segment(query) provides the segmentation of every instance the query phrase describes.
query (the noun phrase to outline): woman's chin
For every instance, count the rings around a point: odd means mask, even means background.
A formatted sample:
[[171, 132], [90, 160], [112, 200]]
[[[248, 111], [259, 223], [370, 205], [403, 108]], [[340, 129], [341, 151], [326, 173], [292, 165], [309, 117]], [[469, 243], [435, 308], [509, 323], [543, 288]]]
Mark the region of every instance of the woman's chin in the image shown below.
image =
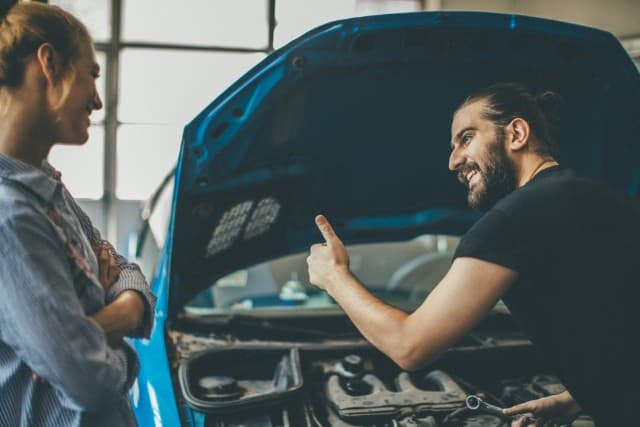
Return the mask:
[[83, 130], [83, 131], [61, 137], [56, 143], [66, 145], [83, 145], [88, 142], [89, 136], [88, 130]]
[[77, 139], [75, 140], [69, 140], [59, 141], [54, 144], [56, 144], [60, 145], [75, 146], [81, 146], [86, 144], [87, 140], [88, 139], [80, 140], [82, 139]]

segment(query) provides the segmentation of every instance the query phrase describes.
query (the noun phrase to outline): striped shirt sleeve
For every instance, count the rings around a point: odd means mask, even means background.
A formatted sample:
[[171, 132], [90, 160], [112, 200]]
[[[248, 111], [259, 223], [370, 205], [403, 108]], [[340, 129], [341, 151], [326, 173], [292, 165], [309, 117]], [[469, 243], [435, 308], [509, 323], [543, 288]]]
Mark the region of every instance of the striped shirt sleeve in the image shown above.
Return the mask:
[[61, 399], [64, 404], [77, 410], [94, 411], [110, 405], [127, 391], [135, 379], [138, 363], [135, 353], [122, 345], [113, 349], [108, 346], [103, 332], [98, 324], [86, 315], [75, 289], [65, 250], [43, 214], [27, 204], [16, 201], [10, 210], [0, 220], [0, 285], [0, 339], [9, 345], [23, 362], [34, 372], [49, 383], [67, 399]]
[[138, 265], [134, 263], [130, 263], [125, 257], [118, 253], [112, 245], [108, 241], [102, 240], [99, 230], [94, 227], [89, 217], [65, 189], [65, 199], [69, 204], [78, 218], [85, 234], [89, 239], [90, 243], [94, 246], [104, 242], [108, 245], [110, 252], [115, 256], [120, 272], [119, 278], [115, 284], [111, 286], [106, 296], [106, 302], [107, 304], [115, 300], [120, 293], [126, 290], [135, 290], [142, 296], [145, 304], [145, 312], [141, 324], [131, 335], [133, 337], [149, 337], [153, 324], [156, 298], [152, 293], [148, 284]]

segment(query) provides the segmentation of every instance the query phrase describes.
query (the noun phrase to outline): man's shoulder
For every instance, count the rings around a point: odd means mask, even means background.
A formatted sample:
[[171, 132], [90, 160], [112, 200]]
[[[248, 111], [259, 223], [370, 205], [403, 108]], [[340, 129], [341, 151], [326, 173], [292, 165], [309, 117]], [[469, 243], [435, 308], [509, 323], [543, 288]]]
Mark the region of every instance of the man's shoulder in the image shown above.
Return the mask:
[[589, 178], [578, 175], [570, 169], [555, 169], [550, 171], [543, 171], [544, 175], [535, 178], [528, 183], [514, 191], [496, 204], [497, 209], [507, 212], [517, 208], [530, 209], [537, 206], [549, 208], [556, 206], [556, 202], [567, 201], [567, 197], [574, 199], [583, 195], [588, 197], [592, 193], [596, 191], [606, 191], [606, 187]]
[[530, 181], [513, 193], [522, 192], [520, 193], [537, 192], [557, 188], [561, 188], [572, 185], [579, 182], [584, 181], [585, 178], [577, 174], [571, 169], [556, 166], [542, 171], [531, 179]]
[[573, 226], [596, 223], [607, 221], [611, 224], [620, 221], [640, 223], [640, 202], [619, 189], [592, 178], [576, 174], [569, 170], [562, 170], [536, 180], [515, 191], [497, 203], [494, 209], [502, 212], [520, 225], [527, 224], [558, 228], [565, 226]]
[[588, 176], [580, 175], [569, 169], [558, 169], [533, 180], [510, 195], [512, 201], [526, 200], [529, 202], [536, 201], [546, 203], [555, 201], [576, 203], [585, 202], [603, 202], [609, 200], [622, 199], [632, 201], [632, 198], [619, 188], [615, 188], [608, 185], [601, 181]]

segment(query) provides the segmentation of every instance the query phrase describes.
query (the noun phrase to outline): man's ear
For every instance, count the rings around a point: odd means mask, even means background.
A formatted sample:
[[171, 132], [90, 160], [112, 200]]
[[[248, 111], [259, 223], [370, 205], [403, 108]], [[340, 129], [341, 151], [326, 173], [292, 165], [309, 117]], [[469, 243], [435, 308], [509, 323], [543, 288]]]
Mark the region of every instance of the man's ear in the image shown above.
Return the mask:
[[521, 118], [514, 118], [507, 126], [506, 131], [508, 139], [508, 144], [509, 148], [513, 151], [519, 151], [525, 148], [529, 142], [530, 136], [530, 129], [529, 125], [527, 121]]
[[60, 58], [55, 48], [49, 43], [44, 43], [37, 49], [37, 59], [43, 74], [50, 84], [56, 84], [61, 78], [61, 70]]

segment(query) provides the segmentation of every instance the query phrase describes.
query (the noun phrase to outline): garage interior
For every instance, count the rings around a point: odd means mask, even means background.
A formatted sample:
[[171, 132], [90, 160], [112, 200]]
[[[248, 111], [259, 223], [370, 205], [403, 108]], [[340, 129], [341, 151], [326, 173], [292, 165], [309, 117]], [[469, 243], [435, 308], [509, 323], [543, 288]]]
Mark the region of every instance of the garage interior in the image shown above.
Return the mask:
[[[49, 2], [67, 9], [86, 22], [93, 35], [102, 72], [98, 84], [105, 107], [93, 116], [89, 143], [81, 148], [55, 147], [50, 160], [63, 172], [67, 185], [100, 230], [123, 254], [135, 255], [140, 231], [144, 229], [141, 216], [149, 201], [176, 164], [183, 126], [227, 86], [267, 55], [313, 27], [337, 19], [375, 14], [426, 11], [479, 11], [527, 15], [581, 24], [609, 31], [619, 39], [636, 63], [640, 63], [640, 2], [632, 0], [568, 0], [560, 2], [552, 0], [339, 0], [316, 2], [293, 0], [250, 0], [223, 2], [194, 1], [188, 2], [137, 0], [53, 0]], [[166, 190], [156, 209], [169, 209], [170, 199]], [[163, 238], [162, 223], [153, 228], [161, 244]], [[157, 22], [152, 25], [147, 21], [149, 10]], [[211, 90], [206, 92], [199, 88], [206, 84]], [[167, 86], [166, 81], [178, 82]]]
[[[462, 426], [495, 426], [500, 415], [481, 399], [495, 402], [502, 398], [490, 394], [501, 387], [515, 402], [525, 401], [518, 393], [539, 392], [541, 396], [560, 394], [566, 389], [555, 376], [541, 374], [548, 367], [537, 355], [530, 340], [512, 318], [500, 295], [490, 303], [486, 323], [462, 338], [455, 349], [436, 365], [437, 369], [420, 376], [378, 353], [362, 333], [360, 326], [346, 317], [335, 298], [312, 287], [308, 270], [308, 234], [300, 224], [313, 203], [295, 205], [292, 214], [277, 216], [299, 188], [319, 188], [346, 181], [323, 179], [327, 163], [318, 162], [319, 175], [304, 170], [298, 182], [296, 176], [296, 154], [305, 160], [317, 158], [319, 150], [275, 149], [278, 141], [298, 148], [303, 145], [296, 138], [318, 147], [323, 137], [313, 138], [323, 120], [314, 121], [312, 112], [326, 112], [324, 128], [364, 105], [397, 105], [371, 90], [378, 77], [391, 75], [401, 84], [380, 92], [389, 95], [395, 91], [406, 94], [418, 93], [403, 105], [405, 110], [388, 120], [396, 124], [407, 117], [419, 123], [427, 113], [434, 122], [443, 118], [432, 113], [439, 107], [436, 95], [429, 101], [430, 110], [420, 111], [420, 94], [429, 94], [443, 76], [449, 82], [463, 82], [464, 72], [449, 80], [447, 67], [433, 67], [435, 79], [417, 89], [413, 85], [418, 79], [428, 80], [418, 73], [430, 69], [432, 52], [440, 51], [422, 40], [424, 49], [410, 59], [401, 58], [398, 76], [385, 73], [390, 62], [368, 74], [372, 51], [355, 60], [352, 70], [333, 58], [307, 75], [303, 93], [318, 104], [306, 103], [307, 112], [297, 117], [294, 107], [303, 96], [284, 91], [294, 86], [259, 86], [267, 72], [244, 85], [243, 76], [252, 76], [263, 60], [294, 45], [302, 34], [332, 20], [401, 13], [474, 11], [550, 19], [604, 30], [615, 37], [629, 56], [629, 61], [614, 40], [610, 64], [624, 63], [620, 73], [634, 82], [633, 65], [640, 70], [640, 2], [636, 0], [43, 0], [71, 12], [86, 24], [94, 39], [96, 57], [102, 72], [96, 82], [105, 107], [91, 115], [88, 141], [83, 147], [55, 145], [48, 158], [62, 172], [63, 180], [103, 236], [131, 261], [139, 264], [149, 283], [154, 279], [161, 308], [153, 312], [156, 327], [147, 338], [130, 341], [143, 365], [129, 396], [141, 425], [248, 426], [295, 425], [373, 425], [375, 410], [395, 421], [380, 426], [453, 426], [463, 404], [473, 411], [481, 407], [486, 416], [475, 424], [475, 412]], [[359, 281], [391, 298], [384, 301], [395, 307], [396, 291], [404, 300], [396, 306], [407, 312], [416, 311], [450, 267], [461, 232], [436, 231], [429, 236], [431, 221], [449, 231], [463, 228], [452, 218], [462, 210], [454, 204], [442, 204], [456, 214], [424, 219], [433, 213], [421, 205], [397, 204], [406, 211], [367, 217], [358, 207], [353, 210], [363, 215], [348, 217], [335, 228], [352, 232], [346, 239], [351, 257], [349, 267]], [[585, 99], [603, 99], [613, 92], [612, 99], [623, 99], [621, 112], [635, 112], [623, 85], [603, 84], [596, 72], [585, 78]], [[261, 410], [290, 396], [300, 397], [304, 376], [311, 384], [323, 384], [320, 392], [310, 386], [309, 399], [321, 402], [309, 410], [307, 403], [290, 413], [280, 408], [252, 419], [254, 408]], [[381, 171], [390, 157], [399, 163], [405, 159], [399, 154], [379, 155], [387, 150], [385, 135], [373, 142], [369, 158], [362, 145], [350, 151], [362, 163], [375, 163]], [[331, 85], [336, 87], [336, 78], [328, 84], [317, 76], [346, 77], [339, 84], [367, 81], [329, 113]], [[626, 166], [635, 160], [624, 159], [624, 151], [635, 142], [611, 144], [615, 149], [599, 151], [599, 143], [586, 142], [585, 165], [603, 152]], [[553, 59], [544, 64], [544, 71], [563, 84], [572, 79], [556, 67], [561, 48], [547, 57], [540, 47], [544, 43], [534, 40], [529, 46], [541, 57]], [[435, 157], [439, 162], [441, 151], [414, 151], [413, 169], [436, 169]], [[438, 414], [430, 419], [398, 410], [410, 400], [414, 410], [424, 391], [432, 394], [424, 412]], [[267, 99], [259, 113], [276, 111], [275, 119], [260, 122], [268, 113], [250, 122], [254, 91]], [[364, 172], [356, 178], [370, 185], [369, 195], [379, 192], [389, 198], [391, 185], [382, 191], [383, 173], [368, 181]], [[536, 74], [523, 53], [510, 71], [526, 78]], [[288, 73], [305, 68], [305, 56], [287, 58]], [[608, 176], [633, 175], [632, 192], [637, 197], [640, 180], [637, 168]], [[264, 171], [274, 172], [276, 185], [266, 179], [252, 187], [247, 183]], [[174, 178], [193, 184], [188, 195], [174, 193]], [[602, 125], [602, 135], [628, 136], [637, 124], [629, 125], [619, 133], [606, 133], [617, 126]], [[340, 122], [351, 140], [358, 136], [357, 126], [350, 127], [349, 118]], [[495, 385], [495, 377], [508, 380], [493, 389], [485, 387], [472, 395], [475, 383]], [[300, 117], [311, 123], [309, 134], [290, 124]], [[573, 424], [574, 427], [592, 427], [594, 423], [586, 413]], [[571, 94], [575, 105], [582, 99], [582, 80]], [[247, 412], [233, 406], [247, 393]], [[486, 67], [475, 82], [491, 77], [494, 67]], [[229, 126], [246, 127], [225, 141]], [[187, 200], [170, 220], [172, 203]], [[598, 119], [607, 118], [606, 107], [593, 108]], [[363, 380], [366, 372], [380, 371], [380, 379]], [[569, 144], [574, 153], [580, 150], [581, 135]], [[444, 180], [433, 179], [428, 184], [433, 187], [447, 188]], [[350, 50], [361, 41], [367, 51], [367, 39], [354, 36]], [[459, 180], [471, 187], [473, 170]], [[384, 111], [370, 121], [383, 122], [390, 114]], [[488, 40], [506, 28], [490, 27]], [[568, 123], [575, 123], [582, 110], [575, 109]], [[401, 220], [420, 218], [403, 230]], [[268, 162], [282, 154], [284, 162], [275, 166]], [[342, 202], [349, 199], [349, 190], [339, 194]], [[408, 135], [424, 123], [409, 125]], [[438, 129], [429, 135], [435, 140], [442, 136]], [[221, 172], [223, 160], [234, 165]], [[281, 100], [289, 109], [272, 107]], [[411, 180], [408, 169], [397, 174]], [[507, 382], [528, 375], [526, 382]], [[419, 37], [432, 34], [419, 27]], [[481, 216], [463, 218], [471, 224]], [[392, 394], [387, 385], [393, 382], [397, 388]], [[237, 154], [224, 148], [240, 146]], [[313, 54], [318, 45], [304, 46]], [[354, 122], [366, 123], [366, 113]], [[275, 248], [272, 254], [265, 249], [270, 243]], [[264, 142], [262, 147], [251, 146], [254, 141]], [[304, 350], [313, 355], [302, 361]], [[489, 51], [495, 59], [502, 51]], [[292, 223], [278, 222], [283, 216]], [[410, 147], [414, 141], [396, 147]], [[579, 59], [569, 65], [579, 67]], [[350, 188], [354, 193], [364, 186]]]

